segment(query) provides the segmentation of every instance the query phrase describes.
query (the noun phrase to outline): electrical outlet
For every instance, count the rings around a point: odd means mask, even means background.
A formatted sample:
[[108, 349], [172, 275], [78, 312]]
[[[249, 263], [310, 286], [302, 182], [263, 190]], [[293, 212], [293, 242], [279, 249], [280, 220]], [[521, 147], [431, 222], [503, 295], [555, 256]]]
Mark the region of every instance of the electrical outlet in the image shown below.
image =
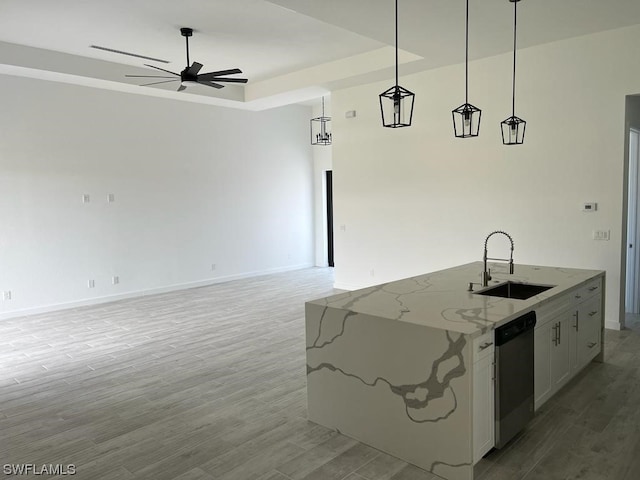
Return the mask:
[[211, 266], [211, 271], [215, 271], [217, 267], [218, 266], [214, 263], [212, 263]]
[[373, 269], [371, 269], [370, 272], [371, 277], [374, 277], [375, 275], [375, 270]]
[[593, 239], [596, 240], [606, 241], [610, 240], [610, 230], [596, 230], [594, 231], [593, 232]]
[[112, 279], [112, 285], [115, 285], [119, 284], [119, 276], [113, 276]]
[[11, 291], [9, 290], [3, 292], [3, 300], [6, 301], [11, 300], [12, 296]]
[[90, 195], [88, 194], [83, 194], [82, 197], [82, 203], [90, 203]]
[[95, 280], [91, 279], [89, 280], [88, 280], [87, 284], [88, 288], [94, 288], [95, 286]]
[[113, 193], [109, 193], [107, 196], [107, 199], [108, 203], [111, 203], [115, 202], [115, 195]]

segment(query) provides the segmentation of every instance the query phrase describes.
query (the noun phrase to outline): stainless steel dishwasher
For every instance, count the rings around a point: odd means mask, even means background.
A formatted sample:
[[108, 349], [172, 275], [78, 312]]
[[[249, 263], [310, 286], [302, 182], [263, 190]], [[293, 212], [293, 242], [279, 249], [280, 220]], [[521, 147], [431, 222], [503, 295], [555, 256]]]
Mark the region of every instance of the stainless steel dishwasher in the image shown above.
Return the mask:
[[534, 327], [536, 323], [536, 314], [532, 311], [496, 329], [495, 334], [495, 353], [496, 371], [495, 394], [495, 448], [502, 448], [534, 417]]

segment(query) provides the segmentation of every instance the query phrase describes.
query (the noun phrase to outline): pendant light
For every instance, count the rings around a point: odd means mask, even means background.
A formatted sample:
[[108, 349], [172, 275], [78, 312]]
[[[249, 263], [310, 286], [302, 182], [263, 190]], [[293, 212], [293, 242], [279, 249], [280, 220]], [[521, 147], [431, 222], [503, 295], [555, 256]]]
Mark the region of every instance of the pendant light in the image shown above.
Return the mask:
[[379, 95], [383, 127], [394, 128], [406, 127], [411, 125], [414, 101], [415, 96], [412, 92], [398, 85], [398, 0], [395, 0], [395, 78], [395, 85]]
[[322, 116], [311, 119], [311, 145], [331, 145], [332, 141], [332, 136], [330, 129], [331, 117], [325, 117], [325, 108], [324, 97], [322, 97]]
[[454, 130], [454, 136], [459, 138], [478, 137], [481, 115], [481, 110], [478, 108], [468, 103], [468, 66], [469, 36], [468, 32], [469, 26], [469, 0], [466, 0], [465, 41], [465, 103], [452, 111]]
[[521, 0], [510, 0], [508, 1], [514, 4], [514, 39], [513, 62], [512, 100], [512, 116], [501, 122], [502, 140], [504, 145], [516, 145], [523, 144], [526, 125], [526, 121], [520, 118], [515, 115], [515, 85], [516, 63], [516, 46], [517, 12], [517, 3]]

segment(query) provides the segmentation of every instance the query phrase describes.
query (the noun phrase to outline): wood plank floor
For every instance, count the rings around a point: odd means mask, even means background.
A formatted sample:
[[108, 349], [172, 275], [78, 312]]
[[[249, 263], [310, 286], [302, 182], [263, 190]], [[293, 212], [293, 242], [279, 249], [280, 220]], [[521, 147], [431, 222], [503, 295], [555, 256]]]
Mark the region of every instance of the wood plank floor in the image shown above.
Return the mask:
[[[304, 301], [332, 294], [332, 269], [314, 268], [100, 305], [0, 321], [0, 465], [34, 464], [38, 468], [48, 464], [76, 465], [76, 478], [91, 480], [167, 479], [184, 480], [431, 480], [436, 477], [395, 458], [306, 420]], [[636, 480], [640, 477], [640, 322], [631, 321], [632, 329], [606, 333], [606, 363], [593, 364], [541, 410], [526, 431], [504, 450], [491, 452], [476, 468], [481, 480], [583, 479]], [[64, 475], [30, 475], [26, 478], [70, 478]], [[25, 478], [11, 473], [2, 478]]]

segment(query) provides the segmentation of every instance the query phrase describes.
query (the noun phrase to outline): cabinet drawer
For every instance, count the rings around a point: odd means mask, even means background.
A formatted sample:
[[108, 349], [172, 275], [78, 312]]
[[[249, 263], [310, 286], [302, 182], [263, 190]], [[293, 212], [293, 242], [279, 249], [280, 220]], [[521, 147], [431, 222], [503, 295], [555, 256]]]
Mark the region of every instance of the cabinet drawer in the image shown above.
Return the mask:
[[474, 339], [473, 340], [473, 361], [474, 363], [494, 353], [495, 346], [494, 341], [494, 331], [490, 331]]
[[580, 313], [584, 318], [581, 320], [586, 320], [590, 323], [595, 322], [600, 324], [601, 312], [601, 297], [592, 298], [587, 302], [585, 302], [584, 306], [580, 308]]
[[576, 304], [580, 303], [596, 295], [601, 293], [602, 285], [602, 280], [600, 276], [596, 279], [592, 280], [588, 283], [572, 292], [571, 295], [573, 303]]
[[601, 350], [601, 334], [602, 324], [601, 297], [598, 295], [579, 305], [576, 311], [576, 331], [577, 359], [576, 363], [578, 369], [581, 368], [594, 358]]

